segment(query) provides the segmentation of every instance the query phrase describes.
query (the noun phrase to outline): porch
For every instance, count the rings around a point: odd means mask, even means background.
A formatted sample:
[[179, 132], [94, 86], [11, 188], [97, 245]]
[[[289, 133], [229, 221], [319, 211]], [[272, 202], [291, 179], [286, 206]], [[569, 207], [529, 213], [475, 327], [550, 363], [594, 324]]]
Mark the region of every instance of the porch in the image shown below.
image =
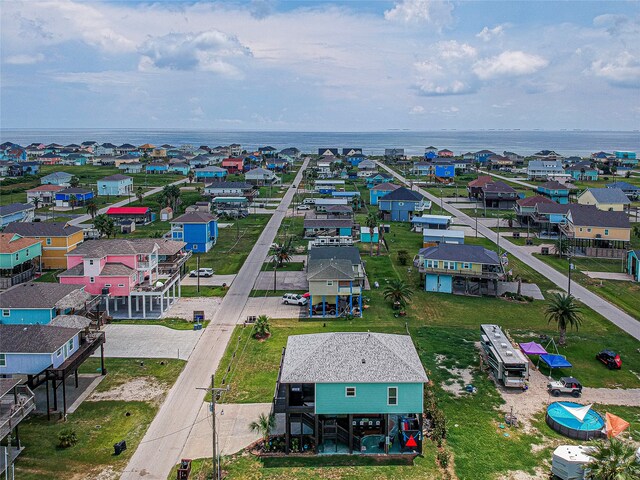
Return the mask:
[[26, 282], [32, 279], [36, 270], [36, 266], [34, 260], [29, 261], [10, 269], [4, 269], [0, 270], [0, 289], [7, 289], [15, 285]]
[[101, 304], [101, 308], [110, 317], [120, 319], [133, 319], [160, 318], [170, 307], [176, 303], [181, 296], [181, 277], [179, 269], [162, 284], [158, 285], [159, 282], [154, 285], [144, 284], [138, 285], [135, 289], [131, 290], [128, 296], [114, 296], [104, 295]]

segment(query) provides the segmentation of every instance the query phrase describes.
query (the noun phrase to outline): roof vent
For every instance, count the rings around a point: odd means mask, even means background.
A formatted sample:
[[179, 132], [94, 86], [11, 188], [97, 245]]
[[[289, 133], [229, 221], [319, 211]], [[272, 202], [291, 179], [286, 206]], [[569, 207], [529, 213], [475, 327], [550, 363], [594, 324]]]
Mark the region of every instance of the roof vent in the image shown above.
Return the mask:
[[505, 353], [506, 356], [513, 356], [513, 352], [509, 350], [508, 349]]
[[365, 364], [366, 362], [366, 361], [363, 357], [362, 359], [362, 364]]
[[507, 348], [507, 343], [503, 342], [500, 344], [502, 348]]

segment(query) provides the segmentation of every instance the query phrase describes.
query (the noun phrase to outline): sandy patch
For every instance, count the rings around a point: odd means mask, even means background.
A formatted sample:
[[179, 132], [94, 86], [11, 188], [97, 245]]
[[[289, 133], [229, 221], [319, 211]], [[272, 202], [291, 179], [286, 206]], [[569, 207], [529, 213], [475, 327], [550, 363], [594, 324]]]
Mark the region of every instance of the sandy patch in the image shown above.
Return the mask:
[[537, 467], [532, 474], [521, 470], [509, 472], [508, 473], [498, 477], [498, 480], [539, 480], [549, 478], [548, 469], [544, 469], [541, 467]]
[[84, 480], [114, 480], [118, 478], [119, 474], [110, 465], [103, 470], [98, 473], [91, 473], [84, 477], [83, 476]]
[[148, 401], [157, 399], [165, 394], [166, 390], [165, 386], [156, 382], [151, 377], [140, 377], [118, 386], [110, 390], [102, 392], [94, 392], [88, 399], [88, 401]]
[[473, 371], [471, 367], [463, 369], [455, 367], [450, 368], [440, 364], [447, 360], [446, 356], [440, 354], [436, 354], [435, 359], [439, 369], [445, 370], [449, 374], [449, 379], [441, 384], [442, 389], [452, 394], [457, 397], [467, 394], [464, 386], [471, 384], [473, 379]]

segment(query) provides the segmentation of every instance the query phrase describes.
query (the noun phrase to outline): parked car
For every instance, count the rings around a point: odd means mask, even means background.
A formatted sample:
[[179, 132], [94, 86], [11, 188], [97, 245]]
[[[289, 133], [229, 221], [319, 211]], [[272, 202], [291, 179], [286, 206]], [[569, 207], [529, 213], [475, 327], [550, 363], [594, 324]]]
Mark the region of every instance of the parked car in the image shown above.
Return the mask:
[[310, 210], [310, 206], [305, 204], [302, 204], [297, 207], [298, 210]]
[[619, 354], [614, 351], [610, 350], [604, 350], [596, 354], [596, 359], [603, 363], [610, 369], [620, 369], [622, 365], [622, 361]]
[[210, 277], [214, 274], [214, 270], [211, 268], [201, 268], [197, 270], [191, 270], [189, 276], [192, 277]]
[[582, 385], [576, 378], [572, 377], [562, 377], [557, 381], [552, 381], [548, 382], [547, 387], [548, 392], [555, 397], [559, 397], [561, 393], [569, 394], [575, 397], [580, 397], [582, 390]]
[[335, 304], [333, 304], [325, 303], [324, 309], [323, 307], [323, 303], [318, 303], [320, 304], [313, 305], [312, 308], [312, 314], [315, 315], [322, 315], [323, 313], [323, 309], [326, 315], [335, 315], [336, 311], [336, 307]]
[[306, 298], [299, 294], [289, 293], [287, 293], [283, 295], [282, 299], [284, 304], [288, 305], [292, 304], [293, 305], [306, 305], [308, 302], [308, 298]]

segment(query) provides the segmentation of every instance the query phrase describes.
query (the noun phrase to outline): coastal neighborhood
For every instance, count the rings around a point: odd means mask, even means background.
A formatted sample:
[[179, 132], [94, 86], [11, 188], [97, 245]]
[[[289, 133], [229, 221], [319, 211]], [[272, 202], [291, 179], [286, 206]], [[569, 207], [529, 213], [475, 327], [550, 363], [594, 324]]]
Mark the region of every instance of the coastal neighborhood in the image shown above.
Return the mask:
[[634, 151], [595, 152], [588, 157], [565, 156], [552, 150], [495, 153], [479, 145], [475, 153], [427, 144], [422, 155], [407, 155], [408, 149], [391, 147], [378, 151], [352, 146], [325, 146], [309, 152], [290, 146], [207, 145], [100, 142], [77, 139], [77, 144], [0, 144], [1, 182], [0, 231], [0, 449], [10, 478], [61, 478], [50, 462], [61, 451], [89, 478], [209, 478], [193, 472], [215, 471], [215, 478], [243, 478], [277, 460], [280, 470], [301, 469], [308, 478], [325, 478], [325, 468], [369, 468], [368, 458], [392, 472], [388, 478], [477, 478], [465, 457], [510, 455], [509, 465], [482, 465], [481, 479], [532, 471], [533, 477], [583, 478], [564, 474], [568, 464], [585, 467], [595, 461], [595, 449], [614, 438], [635, 449], [640, 445], [640, 259], [640, 176]]

